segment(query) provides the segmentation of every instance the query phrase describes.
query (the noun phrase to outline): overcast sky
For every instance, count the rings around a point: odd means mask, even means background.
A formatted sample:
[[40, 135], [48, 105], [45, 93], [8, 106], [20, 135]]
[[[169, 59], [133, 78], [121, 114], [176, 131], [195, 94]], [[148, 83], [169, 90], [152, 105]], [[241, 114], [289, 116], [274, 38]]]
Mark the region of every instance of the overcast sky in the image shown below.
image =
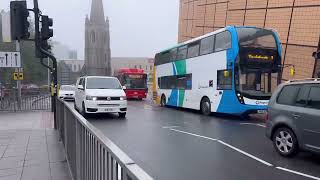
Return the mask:
[[[153, 57], [155, 52], [168, 47], [172, 46], [177, 42], [178, 30], [179, 0], [103, 0], [105, 12], [105, 16], [109, 16], [110, 22], [112, 57]], [[78, 58], [83, 59], [84, 55], [84, 27], [85, 15], [90, 14], [91, 0], [39, 0], [39, 6], [43, 13], [51, 16], [54, 20], [54, 40], [58, 41], [78, 51]], [[8, 10], [10, 0], [0, 0], [0, 10], [4, 9]], [[29, 8], [33, 7], [33, 0], [27, 0]]]

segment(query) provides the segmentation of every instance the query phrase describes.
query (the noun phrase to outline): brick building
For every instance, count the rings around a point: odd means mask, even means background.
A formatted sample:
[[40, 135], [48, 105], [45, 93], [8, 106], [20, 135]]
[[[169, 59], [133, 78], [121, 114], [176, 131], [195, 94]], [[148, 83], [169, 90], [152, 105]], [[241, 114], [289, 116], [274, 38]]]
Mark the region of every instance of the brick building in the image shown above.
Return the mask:
[[283, 58], [284, 64], [293, 64], [296, 68], [296, 75], [293, 77], [289, 75], [290, 68], [284, 68], [283, 79], [295, 79], [316, 76], [320, 71], [320, 60], [316, 61], [312, 56], [313, 52], [320, 48], [320, 0], [180, 0], [179, 43], [229, 25], [238, 25], [262, 27], [275, 29], [280, 36], [283, 50]]

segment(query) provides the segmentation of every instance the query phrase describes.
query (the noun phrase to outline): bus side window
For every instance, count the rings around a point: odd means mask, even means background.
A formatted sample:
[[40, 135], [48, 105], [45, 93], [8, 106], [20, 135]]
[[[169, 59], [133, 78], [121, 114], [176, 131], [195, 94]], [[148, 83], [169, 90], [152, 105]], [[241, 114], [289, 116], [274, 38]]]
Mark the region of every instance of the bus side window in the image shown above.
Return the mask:
[[200, 45], [199, 41], [192, 43], [188, 45], [188, 49], [187, 56], [189, 58], [191, 58], [199, 56], [200, 49]]
[[165, 64], [169, 62], [170, 62], [170, 51], [169, 51], [162, 53], [160, 56], [160, 64]]
[[183, 47], [178, 48], [177, 60], [182, 60], [187, 58], [187, 46], [183, 46]]
[[220, 51], [226, 50], [232, 47], [231, 42], [231, 36], [230, 32], [226, 31], [219, 33], [216, 35], [215, 42], [215, 52]]
[[207, 37], [201, 40], [200, 51], [200, 55], [204, 55], [212, 53], [214, 50], [214, 42], [215, 36], [213, 35], [208, 37]]
[[178, 49], [177, 48], [173, 48], [175, 49], [170, 50], [170, 60], [171, 62], [176, 60], [177, 58], [177, 53]]
[[221, 70], [217, 71], [217, 90], [231, 90], [232, 88], [232, 70]]

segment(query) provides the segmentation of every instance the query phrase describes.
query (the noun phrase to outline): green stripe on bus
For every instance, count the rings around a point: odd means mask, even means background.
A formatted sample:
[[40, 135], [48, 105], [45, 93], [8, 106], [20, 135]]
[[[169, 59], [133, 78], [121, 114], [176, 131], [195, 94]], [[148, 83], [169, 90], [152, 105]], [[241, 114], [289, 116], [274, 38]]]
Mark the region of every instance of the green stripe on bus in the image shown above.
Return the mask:
[[185, 96], [185, 90], [179, 90], [179, 107], [183, 107], [183, 104]]
[[176, 61], [174, 62], [177, 70], [177, 75], [185, 75], [186, 73], [186, 60], [179, 60], [181, 61]]

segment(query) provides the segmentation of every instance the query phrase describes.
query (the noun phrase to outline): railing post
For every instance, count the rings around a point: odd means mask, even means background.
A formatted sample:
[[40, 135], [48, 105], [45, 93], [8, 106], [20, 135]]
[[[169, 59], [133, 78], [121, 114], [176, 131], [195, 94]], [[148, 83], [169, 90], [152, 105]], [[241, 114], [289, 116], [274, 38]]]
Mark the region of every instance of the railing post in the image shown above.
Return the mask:
[[64, 113], [64, 122], [63, 120], [64, 126], [64, 136], [63, 140], [65, 148], [65, 152], [67, 153], [67, 158], [68, 156], [68, 139], [67, 141], [68, 137], [67, 139], [68, 135], [67, 132], [68, 128], [67, 123], [68, 125], [67, 120], [67, 114], [68, 114], [67, 112], [68, 110], [66, 106], [65, 105], [63, 109]]
[[81, 180], [81, 173], [82, 167], [81, 169], [82, 164], [81, 162], [82, 156], [81, 158], [81, 153], [83, 150], [81, 144], [81, 136], [82, 138], [81, 130], [81, 126], [77, 120], [75, 118], [76, 134], [76, 144], [75, 148], [76, 154], [76, 172], [75, 177], [76, 175], [76, 180]]

